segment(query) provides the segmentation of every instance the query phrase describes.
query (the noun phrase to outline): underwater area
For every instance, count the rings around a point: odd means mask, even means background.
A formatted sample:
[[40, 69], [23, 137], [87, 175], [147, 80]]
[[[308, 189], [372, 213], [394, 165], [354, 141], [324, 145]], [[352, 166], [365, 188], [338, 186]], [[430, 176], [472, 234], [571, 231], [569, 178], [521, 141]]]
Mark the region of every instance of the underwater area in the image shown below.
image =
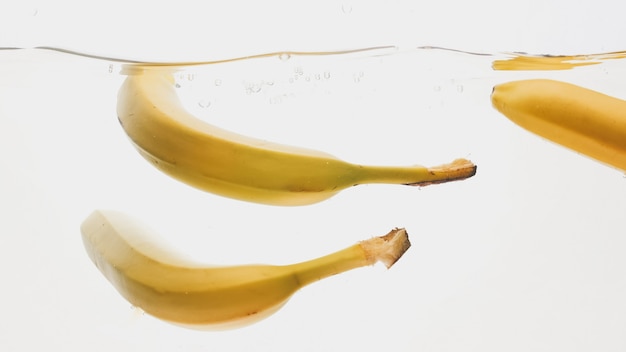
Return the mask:
[[[0, 349], [16, 351], [33, 349], [111, 351], [343, 351], [347, 350], [432, 351], [619, 351], [626, 348], [626, 269], [623, 218], [626, 209], [624, 172], [522, 129], [491, 106], [492, 88], [504, 82], [541, 78], [565, 81], [626, 101], [626, 44], [598, 39], [612, 30], [617, 11], [582, 5], [576, 18], [557, 2], [528, 4], [517, 13], [494, 7], [511, 17], [487, 17], [489, 6], [475, 12], [469, 4], [458, 4], [451, 15], [447, 4], [435, 4], [429, 9], [397, 2], [384, 7], [374, 2], [322, 2], [299, 9], [278, 0], [265, 5], [254, 3], [236, 23], [219, 18], [242, 12], [234, 7], [220, 12], [194, 12], [194, 4], [185, 2], [173, 16], [165, 7], [158, 17], [147, 16], [145, 6], [99, 5], [102, 20], [83, 4], [76, 10], [91, 16], [69, 19], [65, 28], [46, 6], [29, 3], [18, 8], [21, 20], [0, 34], [0, 255], [5, 283], [0, 306]], [[387, 185], [358, 185], [314, 205], [287, 207], [254, 204], [202, 192], [161, 173], [138, 154], [117, 119], [118, 92], [127, 76], [157, 70], [171, 75], [183, 107], [203, 121], [237, 133], [279, 143], [319, 150], [353, 163], [391, 165], [438, 165], [463, 157], [478, 165], [476, 176], [466, 180], [422, 187]], [[306, 287], [270, 318], [242, 329], [214, 332], [191, 331], [153, 318], [124, 300], [89, 261], [80, 237], [80, 224], [95, 208], [126, 211], [159, 231], [173, 247], [195, 259], [219, 265], [258, 263], [285, 264], [312, 258], [401, 226], [406, 228], [413, 245], [390, 271], [379, 265], [342, 274]], [[108, 24], [115, 18], [128, 42], [115, 47], [123, 35], [88, 31], [84, 46], [70, 42], [81, 26]], [[175, 40], [156, 18], [171, 21], [180, 33], [204, 33], [195, 40]], [[599, 34], [584, 41], [583, 32], [593, 27]], [[130, 19], [145, 14], [135, 32]], [[508, 35], [509, 25], [520, 27], [518, 37]], [[230, 38], [214, 32], [218, 21]], [[263, 18], [268, 8], [284, 10]], [[155, 55], [157, 46], [172, 48]], [[552, 25], [562, 15], [563, 26]], [[244, 35], [234, 29], [249, 28]], [[152, 27], [158, 35], [146, 35]]]

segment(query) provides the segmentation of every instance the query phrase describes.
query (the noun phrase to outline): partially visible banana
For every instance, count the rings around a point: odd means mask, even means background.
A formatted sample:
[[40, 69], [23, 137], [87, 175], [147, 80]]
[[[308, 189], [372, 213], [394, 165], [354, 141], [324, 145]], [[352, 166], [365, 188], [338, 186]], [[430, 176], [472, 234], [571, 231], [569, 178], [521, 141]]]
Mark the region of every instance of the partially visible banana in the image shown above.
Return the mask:
[[171, 74], [155, 69], [138, 69], [129, 74], [119, 92], [117, 112], [120, 123], [142, 156], [163, 172], [194, 187], [223, 196], [253, 202], [275, 205], [305, 205], [322, 201], [351, 186], [368, 183], [385, 183], [423, 186], [468, 178], [475, 174], [476, 166], [468, 160], [459, 159], [449, 164], [430, 168], [421, 166], [401, 167], [367, 166], [352, 164], [339, 160], [331, 155], [317, 151], [272, 143], [240, 135], [203, 122], [186, 111], [178, 98]]
[[503, 83], [494, 87], [491, 98], [494, 107], [515, 123], [529, 131], [609, 165], [622, 170], [626, 170], [626, 101], [575, 85], [553, 80], [535, 79]]
[[410, 246], [407, 233], [404, 229], [395, 229], [384, 236], [369, 239], [329, 255], [296, 264], [279, 266], [267, 265], [250, 265], [223, 267], [210, 266], [184, 259], [182, 255], [173, 252], [148, 228], [125, 214], [113, 211], [94, 211], [83, 223], [81, 227], [83, 241], [88, 255], [102, 273], [124, 298], [150, 315], [173, 323], [201, 329], [221, 329], [238, 327], [261, 320], [281, 308], [291, 295], [304, 286], [332, 275], [381, 261], [389, 268], [397, 261]]

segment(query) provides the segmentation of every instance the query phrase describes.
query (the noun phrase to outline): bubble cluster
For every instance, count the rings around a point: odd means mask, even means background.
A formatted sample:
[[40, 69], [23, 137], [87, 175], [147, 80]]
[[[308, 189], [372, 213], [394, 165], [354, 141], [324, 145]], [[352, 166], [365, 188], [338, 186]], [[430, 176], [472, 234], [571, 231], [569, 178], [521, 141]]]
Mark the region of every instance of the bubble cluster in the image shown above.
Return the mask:
[[259, 93], [262, 89], [262, 83], [249, 83], [245, 85], [245, 90], [247, 95], [248, 94]]

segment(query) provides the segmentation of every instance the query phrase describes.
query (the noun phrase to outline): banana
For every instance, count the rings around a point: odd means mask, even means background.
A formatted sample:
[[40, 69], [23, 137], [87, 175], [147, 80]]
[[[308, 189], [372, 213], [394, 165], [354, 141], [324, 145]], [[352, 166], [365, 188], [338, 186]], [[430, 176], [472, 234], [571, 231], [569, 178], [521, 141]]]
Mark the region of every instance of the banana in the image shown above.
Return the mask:
[[512, 121], [527, 130], [554, 142], [621, 170], [626, 170], [626, 101], [575, 85], [553, 80], [535, 79], [503, 83], [494, 87], [491, 96], [493, 106]]
[[258, 321], [269, 316], [283, 306], [292, 294], [304, 286], [330, 276], [360, 267], [371, 265], [379, 261], [390, 267], [399, 259], [410, 246], [406, 230], [396, 228], [384, 236], [371, 238], [337, 252], [315, 259], [295, 264], [278, 266], [269, 265], [209, 266], [186, 259], [181, 254], [173, 252], [152, 230], [128, 215], [114, 211], [96, 210], [84, 220], [81, 226], [83, 243], [90, 258], [101, 272], [124, 298], [147, 313], [164, 321], [197, 329], [223, 329], [241, 327]]
[[468, 178], [475, 174], [476, 166], [468, 160], [460, 159], [448, 164], [430, 168], [419, 166], [404, 167], [356, 165], [342, 161], [329, 154], [318, 151], [273, 143], [237, 134], [206, 123], [195, 117], [185, 110], [176, 93], [172, 75], [163, 71], [147, 67], [129, 73], [118, 94], [118, 118], [124, 130], [142, 156], [163, 172], [178, 180], [205, 191], [231, 198], [270, 205], [306, 205], [322, 201], [351, 186], [368, 183], [385, 183], [423, 186]]

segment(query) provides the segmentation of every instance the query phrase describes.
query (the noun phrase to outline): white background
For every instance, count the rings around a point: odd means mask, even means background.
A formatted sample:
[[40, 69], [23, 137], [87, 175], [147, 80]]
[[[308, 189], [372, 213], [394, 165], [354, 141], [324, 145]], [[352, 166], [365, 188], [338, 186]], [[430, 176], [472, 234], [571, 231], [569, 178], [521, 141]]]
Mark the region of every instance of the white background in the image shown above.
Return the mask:
[[[478, 174], [470, 180], [420, 189], [397, 186], [359, 186], [313, 206], [289, 208], [263, 206], [230, 200], [197, 191], [164, 176], [139, 157], [120, 128], [115, 115], [116, 94], [123, 77], [108, 63], [41, 51], [0, 51], [0, 275], [0, 350], [179, 351], [342, 351], [351, 350], [428, 351], [622, 351], [626, 349], [626, 273], [624, 224], [626, 181], [622, 173], [520, 130], [490, 107], [489, 94], [494, 83], [521, 77], [552, 76], [586, 85], [626, 99], [624, 63], [614, 62], [597, 69], [560, 72], [493, 72], [489, 58], [450, 53], [419, 53], [411, 48], [429, 45], [483, 53], [522, 51], [538, 54], [589, 54], [626, 49], [622, 6], [613, 1], [471, 1], [320, 1], [301, 3], [290, 1], [175, 1], [166, 5], [154, 2], [0, 1], [0, 47], [56, 46], [93, 54], [144, 60], [213, 60], [282, 50], [327, 51], [387, 45], [398, 46], [397, 53], [382, 58], [254, 61], [213, 68], [203, 79], [221, 85], [203, 113], [214, 122], [243, 133], [327, 151], [349, 161], [385, 164], [440, 164], [465, 156], [479, 165]], [[217, 264], [258, 262], [280, 264], [313, 258], [400, 226], [408, 229], [413, 246], [389, 272], [380, 266], [352, 271], [303, 288], [279, 313], [251, 327], [223, 332], [198, 332], [173, 326], [134, 311], [105, 280], [85, 255], [78, 230], [83, 219], [96, 207], [123, 210], [146, 222], [191, 256]], [[262, 90], [251, 95], [248, 89], [261, 82]]]

